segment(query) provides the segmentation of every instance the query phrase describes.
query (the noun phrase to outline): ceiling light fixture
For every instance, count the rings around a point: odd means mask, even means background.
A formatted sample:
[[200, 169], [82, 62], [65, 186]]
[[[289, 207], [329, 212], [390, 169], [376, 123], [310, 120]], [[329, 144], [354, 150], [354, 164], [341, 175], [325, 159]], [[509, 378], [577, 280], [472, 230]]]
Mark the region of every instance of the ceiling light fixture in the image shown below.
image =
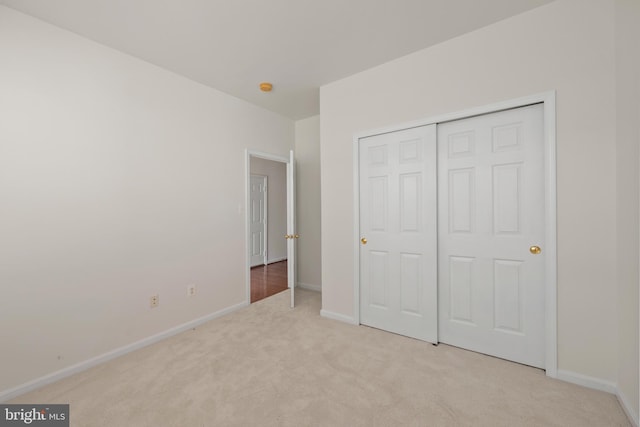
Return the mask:
[[267, 82], [261, 82], [259, 86], [261, 91], [265, 92], [269, 92], [272, 90], [273, 86], [271, 83]]

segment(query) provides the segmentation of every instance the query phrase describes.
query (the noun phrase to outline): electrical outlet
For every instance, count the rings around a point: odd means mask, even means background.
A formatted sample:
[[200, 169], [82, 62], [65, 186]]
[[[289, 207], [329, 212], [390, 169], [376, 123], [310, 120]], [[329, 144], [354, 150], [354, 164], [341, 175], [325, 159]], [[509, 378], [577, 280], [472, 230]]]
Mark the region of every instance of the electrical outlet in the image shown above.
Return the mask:
[[196, 295], [196, 285], [194, 284], [192, 284], [187, 287], [187, 296], [191, 297]]
[[150, 297], [150, 307], [153, 308], [157, 307], [159, 304], [159, 295], [154, 295]]

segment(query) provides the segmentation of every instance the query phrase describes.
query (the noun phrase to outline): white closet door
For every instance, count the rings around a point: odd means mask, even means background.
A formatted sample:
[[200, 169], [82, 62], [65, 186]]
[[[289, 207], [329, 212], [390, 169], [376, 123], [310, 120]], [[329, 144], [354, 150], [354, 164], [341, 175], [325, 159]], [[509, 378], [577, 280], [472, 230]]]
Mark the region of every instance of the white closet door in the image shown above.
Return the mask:
[[267, 176], [257, 175], [250, 175], [250, 233], [251, 267], [266, 264], [266, 229], [267, 225], [266, 220]]
[[437, 343], [437, 280], [436, 131], [435, 125], [431, 125], [359, 139], [360, 227], [360, 322], [366, 325], [431, 342]]
[[544, 252], [544, 220], [543, 105], [539, 104], [438, 125], [438, 203], [439, 337], [442, 342], [544, 369], [545, 351], [544, 329], [545, 321], [545, 271], [544, 258], [536, 248]]

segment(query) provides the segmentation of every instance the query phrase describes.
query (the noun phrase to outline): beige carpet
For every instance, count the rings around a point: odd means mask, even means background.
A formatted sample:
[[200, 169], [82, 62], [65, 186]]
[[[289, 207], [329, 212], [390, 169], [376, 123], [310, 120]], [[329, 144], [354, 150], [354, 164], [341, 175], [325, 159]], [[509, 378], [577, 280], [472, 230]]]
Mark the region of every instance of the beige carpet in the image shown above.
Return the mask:
[[319, 317], [321, 294], [300, 290], [297, 309], [288, 309], [288, 290], [232, 314], [15, 399], [12, 403], [70, 403], [71, 426], [181, 426], [581, 426], [630, 426], [615, 396], [547, 378], [540, 370], [444, 345], [437, 346], [365, 327], [357, 327]]

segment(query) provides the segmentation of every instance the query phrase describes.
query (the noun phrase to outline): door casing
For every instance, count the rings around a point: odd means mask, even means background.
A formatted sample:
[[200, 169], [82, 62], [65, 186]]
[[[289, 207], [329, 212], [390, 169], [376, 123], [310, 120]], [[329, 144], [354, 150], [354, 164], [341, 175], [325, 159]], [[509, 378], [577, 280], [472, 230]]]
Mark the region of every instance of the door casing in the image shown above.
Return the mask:
[[420, 126], [442, 123], [526, 106], [539, 103], [543, 103], [544, 115], [544, 163], [545, 219], [545, 301], [545, 364], [546, 376], [557, 378], [557, 238], [556, 141], [556, 91], [549, 91], [541, 93], [432, 117], [355, 134], [353, 138], [353, 155], [354, 215], [353, 219], [354, 229], [353, 241], [354, 267], [353, 289], [354, 293], [354, 319], [360, 324], [360, 237], [359, 220], [360, 216], [359, 185], [359, 139]]

